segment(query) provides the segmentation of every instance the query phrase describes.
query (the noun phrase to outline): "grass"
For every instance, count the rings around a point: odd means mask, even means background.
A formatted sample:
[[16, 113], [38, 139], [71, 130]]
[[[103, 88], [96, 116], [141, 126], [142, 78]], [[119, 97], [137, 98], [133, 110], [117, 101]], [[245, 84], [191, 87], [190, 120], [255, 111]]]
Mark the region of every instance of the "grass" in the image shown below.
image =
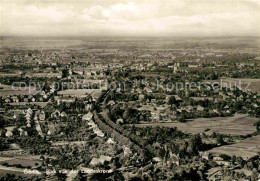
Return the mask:
[[226, 117], [222, 117], [202, 118], [198, 118], [188, 122], [182, 123], [182, 122], [160, 123], [153, 123], [135, 124], [136, 127], [154, 126], [171, 127], [176, 127], [180, 130], [186, 132], [195, 134], [205, 132], [207, 129], [206, 134], [211, 134], [214, 132], [223, 134], [238, 135], [245, 135], [250, 134], [256, 131], [256, 129], [253, 125], [253, 124], [257, 119], [258, 118], [251, 117], [246, 114], [235, 114], [234, 116]]
[[208, 151], [211, 153], [219, 155], [226, 155], [230, 156], [230, 157], [234, 155], [238, 157], [239, 156], [241, 156], [244, 160], [249, 159], [255, 156], [257, 156], [258, 152], [260, 152], [260, 135], [258, 135], [253, 137], [245, 139], [240, 142], [235, 144], [222, 146], [214, 148]]

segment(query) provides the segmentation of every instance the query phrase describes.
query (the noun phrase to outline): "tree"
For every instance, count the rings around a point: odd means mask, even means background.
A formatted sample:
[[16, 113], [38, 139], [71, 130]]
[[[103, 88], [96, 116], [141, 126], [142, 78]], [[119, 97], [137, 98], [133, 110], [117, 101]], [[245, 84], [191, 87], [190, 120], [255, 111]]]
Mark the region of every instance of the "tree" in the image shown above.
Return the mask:
[[69, 69], [66, 68], [62, 70], [62, 78], [65, 78], [69, 76]]
[[259, 120], [255, 122], [254, 125], [255, 126], [256, 126], [257, 131], [260, 131], [260, 120]]
[[223, 138], [223, 135], [219, 134], [218, 133], [217, 139], [217, 143], [221, 145], [223, 145], [225, 142]]
[[2, 115], [0, 115], [0, 128], [4, 128], [5, 122], [5, 121]]
[[197, 154], [200, 149], [201, 149], [203, 144], [201, 138], [199, 134], [194, 135], [191, 139], [191, 142], [190, 147], [191, 145], [192, 154]]
[[9, 148], [7, 141], [2, 138], [0, 138], [0, 151], [5, 150]]
[[257, 180], [258, 176], [258, 172], [257, 172], [256, 168], [254, 168], [251, 176], [251, 180]]
[[237, 156], [236, 162], [241, 166], [239, 167], [243, 168], [244, 162], [243, 158], [240, 156], [238, 158]]
[[232, 157], [232, 163], [234, 164], [236, 161], [236, 156], [234, 154]]
[[176, 103], [176, 98], [173, 96], [171, 96], [168, 101], [168, 104], [171, 105], [172, 108], [172, 105]]
[[124, 112], [123, 115], [123, 119], [125, 119], [129, 118], [130, 112], [130, 108], [127, 107]]
[[74, 179], [73, 181], [83, 181], [87, 180], [87, 176], [86, 178], [80, 170], [77, 174], [77, 175]]

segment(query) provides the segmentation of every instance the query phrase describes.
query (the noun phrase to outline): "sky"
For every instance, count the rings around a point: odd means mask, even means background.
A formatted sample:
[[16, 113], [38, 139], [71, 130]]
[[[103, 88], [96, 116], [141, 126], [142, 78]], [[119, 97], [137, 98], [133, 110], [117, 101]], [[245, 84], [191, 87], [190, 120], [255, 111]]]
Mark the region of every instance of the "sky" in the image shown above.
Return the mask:
[[3, 36], [260, 36], [260, 0], [134, 0], [132, 1], [124, 0], [30, 0], [0, 0], [0, 35]]

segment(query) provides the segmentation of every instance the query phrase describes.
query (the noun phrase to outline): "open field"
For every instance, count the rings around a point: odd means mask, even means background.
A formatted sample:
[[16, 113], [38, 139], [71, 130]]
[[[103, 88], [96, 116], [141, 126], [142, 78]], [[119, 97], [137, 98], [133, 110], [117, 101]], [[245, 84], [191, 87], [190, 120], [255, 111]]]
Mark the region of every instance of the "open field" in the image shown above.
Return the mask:
[[224, 146], [214, 148], [209, 151], [211, 153], [219, 155], [224, 154], [231, 156], [236, 155], [236, 156], [240, 156], [244, 159], [248, 159], [253, 157], [257, 155], [258, 152], [260, 152], [260, 135], [256, 135], [258, 136], [251, 137], [241, 141], [241, 142], [235, 144]]
[[72, 89], [68, 90], [58, 91], [58, 95], [63, 95], [72, 96], [79, 97], [89, 94], [93, 97], [97, 99], [101, 94], [101, 90], [99, 89], [73, 89], [73, 90]]
[[221, 83], [219, 84], [223, 86], [221, 87], [226, 87], [231, 88], [235, 85], [237, 85], [239, 87], [241, 86], [242, 89], [245, 90], [253, 92], [257, 92], [259, 96], [260, 94], [260, 79], [255, 79], [237, 78], [222, 78], [219, 80], [208, 80], [204, 82], [215, 83]]
[[222, 117], [202, 118], [198, 118], [188, 122], [183, 123], [179, 122], [163, 123], [151, 123], [135, 124], [136, 127], [154, 126], [171, 127], [176, 127], [180, 130], [186, 132], [195, 134], [204, 132], [207, 129], [211, 129], [205, 133], [208, 134], [212, 134], [213, 132], [225, 134], [236, 135], [244, 135], [253, 133], [256, 129], [253, 125], [253, 123], [258, 119], [256, 118], [250, 117], [246, 114], [235, 114], [234, 116], [230, 117]]
[[37, 175], [38, 174], [29, 173], [31, 174], [26, 174], [24, 173], [25, 169], [18, 168], [12, 167], [8, 167], [0, 165], [0, 175], [10, 174], [14, 174], [18, 176], [19, 174], [19, 176], [30, 177]]
[[79, 146], [87, 144], [86, 143], [86, 141], [74, 141], [70, 142], [66, 141], [57, 141], [59, 142], [54, 142], [53, 141], [52, 146], [58, 146], [71, 145], [75, 145]]
[[53, 78], [54, 76], [54, 78], [62, 75], [59, 73], [29, 73], [28, 75], [32, 77], [40, 77]]
[[39, 91], [38, 92], [35, 88], [31, 87], [32, 88], [26, 87], [18, 87], [6, 85], [1, 84], [0, 87], [4, 89], [0, 89], [0, 96], [15, 95], [34, 95], [38, 93]]
[[7, 163], [10, 165], [17, 165], [19, 164], [24, 167], [28, 167], [28, 166], [32, 167], [37, 166], [34, 164], [41, 165], [41, 161], [37, 160], [39, 161], [30, 159], [26, 158], [28, 159], [24, 158], [19, 158], [19, 157], [17, 158], [9, 159], [5, 161], [1, 162], [0, 163], [6, 162]]
[[42, 163], [41, 159], [40, 161], [40, 156], [38, 155], [25, 155], [17, 156], [13, 156], [9, 155], [11, 156], [1, 156], [0, 159], [0, 164], [3, 164], [5, 162], [9, 164], [10, 165], [16, 165], [20, 164], [21, 166], [26, 167], [30, 166], [31, 167], [36, 167], [34, 166], [39, 165], [39, 167]]
[[18, 77], [19, 75], [20, 74], [14, 73], [8, 73], [0, 72], [0, 77]]
[[233, 79], [229, 78], [224, 78], [226, 79], [222, 79], [227, 82], [232, 82], [232, 81], [236, 83], [238, 85], [239, 85], [239, 81], [241, 81], [241, 86], [243, 90], [248, 89], [248, 91], [257, 92], [259, 96], [260, 94], [260, 79], [245, 79], [235, 78], [237, 79], [231, 78]]

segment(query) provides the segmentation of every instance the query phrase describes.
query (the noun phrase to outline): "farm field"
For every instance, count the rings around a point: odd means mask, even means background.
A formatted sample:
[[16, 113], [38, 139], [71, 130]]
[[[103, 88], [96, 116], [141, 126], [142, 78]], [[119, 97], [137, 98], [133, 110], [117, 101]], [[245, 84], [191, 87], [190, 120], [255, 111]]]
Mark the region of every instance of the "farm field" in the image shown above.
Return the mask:
[[135, 124], [136, 127], [154, 126], [169, 127], [176, 127], [180, 130], [189, 133], [194, 133], [192, 134], [200, 133], [204, 132], [206, 129], [210, 129], [204, 133], [208, 134], [212, 134], [214, 132], [223, 134], [236, 135], [245, 135], [250, 134], [256, 131], [256, 129], [253, 125], [253, 123], [258, 119], [245, 114], [235, 114], [234, 116], [230, 117], [223, 117], [201, 118], [197, 118], [191, 121], [183, 123], [179, 122], [163, 123], [151, 123]]
[[214, 148], [208, 151], [211, 153], [219, 155], [224, 154], [231, 156], [235, 155], [236, 156], [240, 156], [244, 159], [248, 159], [253, 157], [257, 155], [260, 150], [260, 135], [256, 135], [258, 136], [251, 137], [241, 141], [241, 142], [235, 144], [218, 147]]

